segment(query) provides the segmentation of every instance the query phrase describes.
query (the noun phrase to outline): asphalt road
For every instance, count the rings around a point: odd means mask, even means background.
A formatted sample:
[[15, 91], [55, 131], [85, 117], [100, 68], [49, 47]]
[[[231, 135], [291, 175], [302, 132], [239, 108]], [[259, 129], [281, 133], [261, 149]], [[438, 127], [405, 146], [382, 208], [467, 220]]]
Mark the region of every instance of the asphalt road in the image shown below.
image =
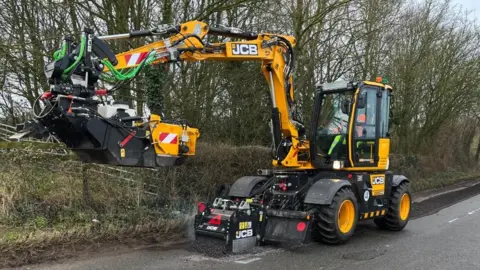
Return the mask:
[[190, 251], [183, 247], [171, 250], [148, 249], [120, 254], [105, 255], [54, 263], [23, 267], [22, 269], [63, 269], [213, 269], [372, 269], [480, 269], [480, 194], [441, 210], [435, 214], [411, 220], [405, 229], [400, 232], [379, 231], [372, 223], [360, 224], [352, 240], [344, 246], [330, 246], [314, 243], [302, 246], [272, 247], [262, 247], [254, 254], [219, 257], [209, 257]]

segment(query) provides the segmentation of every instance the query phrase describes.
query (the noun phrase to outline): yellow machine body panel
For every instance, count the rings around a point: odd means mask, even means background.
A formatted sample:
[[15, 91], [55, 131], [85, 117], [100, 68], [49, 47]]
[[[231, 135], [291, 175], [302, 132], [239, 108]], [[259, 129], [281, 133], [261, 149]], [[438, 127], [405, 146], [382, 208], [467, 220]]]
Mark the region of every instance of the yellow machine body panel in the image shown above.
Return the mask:
[[382, 138], [380, 139], [379, 140], [379, 151], [378, 156], [379, 154], [379, 160], [378, 165], [379, 169], [388, 170], [389, 163], [390, 143], [390, 139], [388, 138]]
[[201, 135], [198, 129], [189, 127], [185, 125], [173, 124], [162, 122], [160, 116], [152, 114], [149, 123], [151, 141], [154, 146], [155, 152], [158, 156], [178, 156], [180, 155], [191, 156], [195, 155], [196, 145], [197, 138]]

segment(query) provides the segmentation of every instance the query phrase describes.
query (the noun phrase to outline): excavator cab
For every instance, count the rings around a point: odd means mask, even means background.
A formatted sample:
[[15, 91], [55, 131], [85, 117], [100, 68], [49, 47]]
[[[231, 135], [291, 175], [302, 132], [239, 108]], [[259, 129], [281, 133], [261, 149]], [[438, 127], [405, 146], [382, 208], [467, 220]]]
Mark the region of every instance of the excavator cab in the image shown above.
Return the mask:
[[342, 81], [318, 85], [315, 101], [315, 108], [312, 122], [310, 148], [313, 167], [327, 169], [357, 171], [372, 170], [388, 170], [388, 160], [390, 141], [388, 132], [390, 99], [392, 87], [380, 82], [371, 82], [367, 81], [356, 83]]

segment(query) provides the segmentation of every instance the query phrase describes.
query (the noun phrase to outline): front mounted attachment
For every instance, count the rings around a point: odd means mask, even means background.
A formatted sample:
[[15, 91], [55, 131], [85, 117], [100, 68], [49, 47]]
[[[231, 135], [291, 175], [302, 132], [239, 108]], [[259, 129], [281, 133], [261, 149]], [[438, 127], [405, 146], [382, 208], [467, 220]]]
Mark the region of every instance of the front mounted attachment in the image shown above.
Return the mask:
[[205, 236], [222, 239], [225, 241], [225, 251], [235, 253], [251, 250], [257, 245], [257, 241], [259, 226], [259, 221], [262, 217], [263, 211], [257, 211], [250, 207], [249, 203], [245, 201], [242, 205], [235, 206], [234, 202], [228, 199], [216, 198], [212, 206], [203, 203], [199, 203], [198, 208], [198, 212], [195, 218], [195, 223], [194, 227], [196, 235]]
[[84, 162], [124, 166], [145, 167], [174, 166], [182, 164], [185, 158], [195, 154], [196, 141], [199, 135], [198, 129], [189, 127], [184, 121], [165, 121], [155, 114], [146, 119], [137, 115], [127, 104], [115, 103], [111, 105], [102, 105], [96, 100], [70, 96], [58, 95], [45, 101], [49, 105], [44, 109], [47, 113], [42, 114], [35, 120], [38, 125], [44, 126], [70, 149], [77, 154]]
[[[118, 61], [115, 55], [103, 40], [94, 36], [92, 30], [85, 28], [82, 34], [80, 43], [76, 43], [70, 38], [65, 39], [60, 50], [54, 53], [54, 61], [46, 65], [45, 72], [51, 88], [37, 99], [34, 108], [38, 109], [37, 102], [43, 102], [45, 108], [35, 117], [36, 126], [43, 126], [76, 153], [85, 162], [125, 166], [151, 167], [181, 165], [185, 158], [195, 154], [196, 140], [199, 135], [198, 129], [189, 127], [185, 121], [161, 119], [159, 115], [152, 115], [147, 118], [135, 115], [135, 111], [126, 104], [112, 103], [105, 102], [105, 97], [109, 95], [117, 88], [118, 84], [109, 90], [97, 88], [97, 83], [100, 78], [114, 78], [127, 82], [135, 77], [143, 66], [153, 62], [158, 55], [153, 51], [135, 68], [124, 73], [112, 69], [113, 76], [104, 73], [106, 63], [113, 66], [117, 65]], [[145, 33], [134, 32], [132, 36], [144, 35]]]
[[238, 253], [251, 250], [265, 242], [276, 242], [294, 244], [307, 243], [310, 239], [312, 220], [312, 213], [286, 210], [277, 210], [267, 209], [267, 207], [254, 199], [239, 199], [233, 200], [220, 198], [216, 198], [212, 205], [207, 204], [200, 202], [195, 220], [194, 227], [196, 236], [210, 237], [217, 238], [224, 240], [224, 250], [228, 253]]

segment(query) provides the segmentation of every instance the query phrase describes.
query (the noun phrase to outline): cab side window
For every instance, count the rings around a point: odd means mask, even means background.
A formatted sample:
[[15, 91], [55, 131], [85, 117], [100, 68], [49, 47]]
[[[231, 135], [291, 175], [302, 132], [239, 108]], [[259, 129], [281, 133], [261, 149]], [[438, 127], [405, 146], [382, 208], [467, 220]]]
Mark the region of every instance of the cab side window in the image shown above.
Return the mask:
[[377, 105], [376, 92], [364, 90], [360, 93], [365, 101], [365, 107], [357, 109], [357, 115], [355, 136], [358, 138], [368, 138], [372, 139], [376, 138], [376, 109]]
[[359, 94], [358, 99], [363, 101], [357, 102], [363, 106], [357, 107], [356, 114], [354, 136], [354, 144], [353, 146], [355, 163], [360, 166], [375, 166], [375, 158], [377, 151], [377, 138], [376, 134], [377, 128], [377, 89], [373, 87], [364, 87]]
[[380, 111], [380, 121], [379, 125], [380, 131], [380, 137], [383, 138], [388, 138], [389, 136], [389, 113], [390, 103], [389, 92], [386, 91], [382, 93]]

